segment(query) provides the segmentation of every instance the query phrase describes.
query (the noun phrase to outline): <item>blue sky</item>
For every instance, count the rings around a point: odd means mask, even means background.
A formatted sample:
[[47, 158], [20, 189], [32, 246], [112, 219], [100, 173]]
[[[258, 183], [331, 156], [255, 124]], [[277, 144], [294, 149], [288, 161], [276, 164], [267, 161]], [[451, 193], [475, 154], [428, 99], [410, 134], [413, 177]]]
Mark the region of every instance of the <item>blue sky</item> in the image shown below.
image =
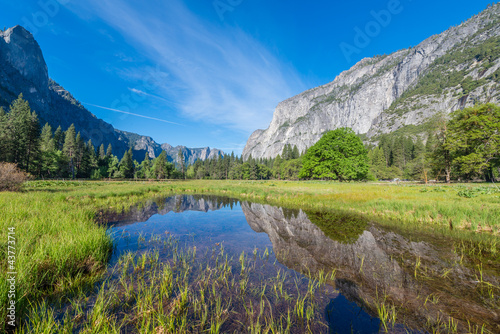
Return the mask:
[[[387, 53], [418, 44], [425, 39], [465, 20], [485, 9], [489, 1], [476, 0], [472, 1], [398, 0], [342, 2], [337, 1], [191, 0], [88, 0], [84, 1], [68, 0], [12, 1], [2, 0], [0, 23], [7, 28], [19, 24], [31, 31], [41, 46], [52, 78], [66, 88], [93, 113], [119, 129], [150, 136], [158, 142], [191, 147], [213, 147], [240, 154], [249, 136], [254, 130], [267, 128], [278, 103], [307, 89], [330, 82], [341, 72], [348, 69], [362, 58]], [[360, 44], [355, 38], [358, 30], [366, 30], [367, 26], [371, 35]]]

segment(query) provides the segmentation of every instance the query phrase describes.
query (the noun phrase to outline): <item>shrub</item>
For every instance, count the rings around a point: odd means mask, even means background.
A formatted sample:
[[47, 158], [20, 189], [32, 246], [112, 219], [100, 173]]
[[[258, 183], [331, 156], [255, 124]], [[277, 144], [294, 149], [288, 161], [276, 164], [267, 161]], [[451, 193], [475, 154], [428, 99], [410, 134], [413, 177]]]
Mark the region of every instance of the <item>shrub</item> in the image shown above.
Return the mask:
[[474, 190], [470, 189], [463, 189], [457, 193], [458, 196], [466, 198], [472, 198], [477, 196]]
[[25, 181], [29, 179], [28, 174], [22, 171], [18, 168], [16, 164], [10, 163], [0, 162], [0, 191], [15, 191], [19, 190], [21, 186]]

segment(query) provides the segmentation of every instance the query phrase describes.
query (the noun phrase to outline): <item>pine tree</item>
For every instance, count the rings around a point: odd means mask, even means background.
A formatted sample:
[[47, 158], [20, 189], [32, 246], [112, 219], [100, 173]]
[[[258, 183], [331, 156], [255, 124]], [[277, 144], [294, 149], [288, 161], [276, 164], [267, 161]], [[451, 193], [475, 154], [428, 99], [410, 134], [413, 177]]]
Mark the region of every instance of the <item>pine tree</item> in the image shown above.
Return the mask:
[[52, 130], [50, 125], [47, 122], [42, 129], [40, 140], [40, 160], [39, 175], [53, 177], [57, 175], [60, 168], [61, 151], [56, 148], [55, 140], [52, 135]]
[[184, 178], [185, 172], [185, 159], [183, 154], [182, 149], [179, 149], [178, 154], [178, 160], [179, 168], [181, 172], [182, 176], [182, 178]]
[[281, 180], [281, 170], [282, 160], [280, 155], [278, 155], [275, 159], [273, 165], [273, 174], [276, 179]]
[[21, 93], [18, 98], [12, 104], [9, 109], [6, 128], [7, 127], [6, 149], [7, 161], [17, 163], [19, 167], [26, 170], [26, 158], [28, 139], [28, 135], [30, 126], [31, 110], [28, 102], [23, 99], [23, 95]]
[[107, 148], [106, 152], [106, 156], [109, 157], [112, 155], [112, 147], [111, 143], [110, 143]]
[[75, 139], [75, 143], [76, 147], [75, 152], [75, 165], [77, 172], [81, 167], [83, 156], [85, 152], [85, 145], [81, 137], [81, 135], [79, 131]]
[[106, 155], [106, 153], [104, 147], [104, 143], [102, 143], [99, 148], [99, 157], [100, 159], [104, 159]]
[[63, 147], [63, 155], [67, 158], [68, 162], [68, 167], [72, 178], [76, 177], [75, 176], [75, 160], [76, 160], [75, 156], [77, 147], [76, 146], [76, 133], [75, 128], [73, 123], [65, 133], [65, 137]]
[[282, 152], [282, 159], [286, 161], [286, 160], [290, 160], [292, 157], [292, 151], [291, 144], [285, 144], [285, 145]]
[[149, 179], [151, 176], [151, 171], [150, 173], [151, 166], [151, 162], [148, 153], [145, 153], [145, 157], [143, 161], [141, 163], [137, 173], [137, 177], [140, 178], [144, 178]]
[[171, 165], [167, 161], [167, 156], [165, 151], [162, 151], [160, 155], [154, 160], [153, 170], [154, 174], [157, 179], [165, 179], [169, 178], [170, 174]]
[[100, 178], [100, 173], [98, 176], [95, 172], [98, 167], [98, 161], [94, 146], [93, 145], [90, 139], [84, 146], [80, 167], [78, 171], [78, 177], [87, 178]]
[[254, 158], [249, 161], [249, 179], [252, 180], [257, 180], [258, 178], [258, 168]]
[[7, 123], [8, 117], [3, 107], [0, 107], [0, 161], [7, 161], [7, 155], [6, 153], [8, 145], [7, 143], [8, 137], [7, 133], [8, 135]]
[[26, 170], [28, 173], [31, 171], [30, 167], [39, 163], [40, 147], [40, 126], [37, 114], [34, 111], [30, 116], [27, 131], [27, 137], [25, 162], [26, 166]]
[[44, 151], [54, 150], [55, 148], [51, 126], [47, 123], [43, 126], [41, 133], [40, 140], [41, 150]]
[[411, 158], [411, 151], [410, 153], [406, 152], [407, 147], [405, 142], [407, 142], [405, 138], [401, 136], [394, 138], [393, 144], [391, 148], [391, 152], [389, 155], [393, 154], [390, 160], [388, 166], [392, 166], [393, 165], [397, 167], [401, 170], [405, 168], [407, 159], [409, 154]]
[[388, 174], [385, 155], [383, 149], [383, 148], [376, 147], [373, 151], [372, 158], [372, 173], [379, 179], [387, 179], [391, 177]]
[[62, 150], [64, 136], [60, 125], [58, 127], [54, 133], [54, 140], [55, 148], [58, 150]]
[[299, 150], [298, 149], [296, 145], [295, 144], [291, 153], [291, 159], [298, 159], [300, 156]]
[[414, 145], [412, 154], [413, 160], [411, 161], [412, 173], [412, 177], [416, 179], [423, 179], [427, 185], [428, 179], [429, 165], [429, 161], [426, 154], [425, 147], [421, 138], [419, 137]]
[[119, 165], [119, 169], [122, 176], [122, 177], [127, 178], [133, 178], [134, 176], [134, 164], [132, 156], [132, 149], [130, 148], [129, 150], [125, 152], [123, 157]]

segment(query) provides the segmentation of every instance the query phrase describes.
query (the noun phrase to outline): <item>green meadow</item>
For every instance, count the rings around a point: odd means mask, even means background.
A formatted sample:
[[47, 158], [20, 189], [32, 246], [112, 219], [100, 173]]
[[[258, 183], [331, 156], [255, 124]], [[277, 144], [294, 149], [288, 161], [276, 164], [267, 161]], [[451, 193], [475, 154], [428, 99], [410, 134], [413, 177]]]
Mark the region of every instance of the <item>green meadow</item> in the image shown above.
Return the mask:
[[[8, 232], [14, 230], [16, 282], [16, 314], [19, 332], [71, 332], [74, 328], [71, 319], [65, 319], [60, 326], [51, 320], [47, 305], [52, 301], [77, 300], [87, 290], [102, 282], [114, 244], [106, 232], [106, 226], [100, 213], [112, 211], [125, 212], [132, 206], [153, 198], [161, 199], [175, 194], [210, 194], [284, 207], [319, 212], [339, 212], [356, 216], [411, 235], [417, 240], [438, 236], [446, 238], [477, 263], [488, 263], [497, 269], [500, 262], [499, 238], [500, 232], [500, 192], [495, 185], [476, 184], [432, 185], [413, 184], [263, 181], [166, 181], [162, 182], [104, 181], [33, 181], [25, 183], [22, 192], [0, 192], [0, 245], [1, 259], [0, 298], [2, 318], [6, 318], [9, 289], [7, 281], [8, 263]], [[134, 308], [130, 313], [136, 315], [119, 323], [111, 321], [112, 313], [106, 306], [118, 302], [103, 294], [97, 298], [96, 306], [102, 307], [102, 313], [89, 315], [88, 324], [82, 327], [85, 332], [118, 332], [133, 322], [138, 327], [137, 319], [173, 328], [179, 324], [160, 324], [161, 318]], [[226, 317], [215, 295], [209, 310], [204, 312], [202, 301], [190, 312], [206, 324], [212, 333], [217, 333], [218, 319]], [[147, 262], [154, 271], [150, 280], [158, 281], [157, 292], [177, 289], [180, 300], [173, 306], [182, 309], [182, 294], [188, 294], [187, 286], [177, 279], [173, 287], [163, 286], [158, 270], [170, 271], [169, 267], [158, 267], [154, 260], [154, 255], [149, 254], [142, 265]], [[275, 328], [277, 332], [286, 332], [287, 322], [267, 317], [254, 316], [254, 332]], [[147, 282], [134, 276], [136, 283], [124, 283], [125, 294], [131, 286], [142, 291], [142, 297], [147, 299], [148, 287]], [[291, 301], [283, 297], [291, 306], [290, 323], [307, 317], [296, 308], [301, 299]], [[119, 262], [127, 268], [140, 266], [140, 260], [132, 256]], [[217, 267], [217, 277], [228, 286], [227, 268]], [[190, 254], [185, 254], [179, 275], [188, 268]], [[309, 326], [317, 315], [310, 313], [304, 326]], [[189, 295], [209, 293], [210, 287], [205, 287], [207, 291], [189, 291]], [[322, 223], [319, 227], [328, 235], [329, 223]], [[301, 302], [314, 304], [311, 293]], [[208, 273], [201, 270], [196, 274], [203, 278]], [[241, 308], [249, 314], [253, 313], [242, 304]], [[319, 283], [324, 283], [326, 279], [320, 276]], [[279, 284], [279, 278], [271, 284]]]

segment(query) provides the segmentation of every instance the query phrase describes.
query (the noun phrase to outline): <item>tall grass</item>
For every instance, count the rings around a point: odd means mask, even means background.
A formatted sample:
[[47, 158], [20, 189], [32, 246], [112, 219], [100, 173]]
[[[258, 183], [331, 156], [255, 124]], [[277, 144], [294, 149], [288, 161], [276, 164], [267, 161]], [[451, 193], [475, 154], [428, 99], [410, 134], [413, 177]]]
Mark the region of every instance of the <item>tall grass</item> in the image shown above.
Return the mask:
[[[497, 240], [500, 232], [500, 194], [494, 191], [472, 191], [474, 196], [468, 198], [457, 195], [464, 186], [414, 186], [319, 182], [237, 181], [139, 182], [127, 182], [33, 181], [26, 184], [22, 193], [0, 192], [0, 295], [0, 316], [5, 319], [8, 287], [6, 283], [8, 228], [15, 227], [17, 280], [16, 285], [17, 319], [23, 319], [30, 304], [37, 303], [44, 298], [71, 294], [101, 278], [112, 247], [112, 241], [106, 234], [106, 228], [95, 223], [101, 210], [125, 211], [133, 204], [152, 197], [160, 198], [179, 193], [198, 193], [230, 196], [240, 199], [310, 210], [340, 210], [352, 212], [397, 228], [413, 230], [431, 228], [431, 233], [447, 233], [461, 240], [460, 252], [472, 254], [499, 256]], [[222, 317], [213, 320], [222, 321]]]
[[[110, 276], [119, 278], [103, 282], [94, 294], [74, 298], [64, 311], [65, 317], [57, 321], [53, 320], [58, 312], [42, 301], [29, 312], [27, 324], [21, 332], [39, 333], [64, 332], [66, 328], [85, 333], [114, 333], [127, 332], [150, 333], [290, 333], [323, 332], [328, 328], [322, 321], [321, 304], [325, 291], [317, 280], [296, 279], [296, 284], [283, 288], [284, 276], [270, 275], [260, 280], [248, 279], [254, 275], [262, 275], [258, 272], [266, 259], [258, 256], [251, 258], [243, 254], [238, 258], [229, 258], [224, 255], [222, 247], [217, 247], [197, 256], [194, 248], [181, 249], [174, 240], [170, 239], [161, 246], [163, 252], [178, 255], [166, 261], [158, 261], [158, 251], [150, 251], [140, 254], [123, 254]], [[242, 273], [237, 265], [243, 258], [248, 265]], [[197, 261], [196, 257], [203, 257], [202, 263]]]

